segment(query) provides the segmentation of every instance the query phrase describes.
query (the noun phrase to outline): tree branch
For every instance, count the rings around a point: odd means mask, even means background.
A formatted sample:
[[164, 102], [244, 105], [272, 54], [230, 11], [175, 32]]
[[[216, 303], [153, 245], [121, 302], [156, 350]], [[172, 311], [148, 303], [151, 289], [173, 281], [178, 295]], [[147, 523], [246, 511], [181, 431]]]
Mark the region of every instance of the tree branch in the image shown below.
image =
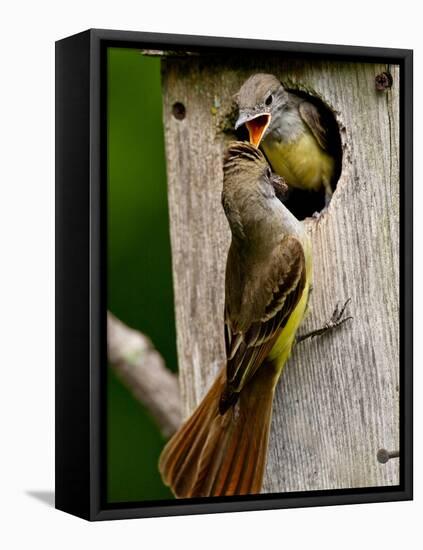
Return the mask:
[[117, 374], [134, 395], [149, 411], [158, 424], [163, 435], [168, 436], [174, 433], [181, 423], [181, 407], [179, 387], [177, 376], [167, 369], [163, 359], [152, 343], [146, 336], [135, 330], [128, 327], [115, 317], [112, 313], [108, 312], [108, 354], [109, 360]]

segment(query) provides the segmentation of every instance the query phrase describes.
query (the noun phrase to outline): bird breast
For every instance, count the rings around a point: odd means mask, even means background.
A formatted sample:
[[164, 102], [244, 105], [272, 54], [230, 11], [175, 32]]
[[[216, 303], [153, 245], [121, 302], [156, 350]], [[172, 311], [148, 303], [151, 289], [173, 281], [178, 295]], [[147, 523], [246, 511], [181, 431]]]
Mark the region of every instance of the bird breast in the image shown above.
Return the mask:
[[321, 148], [314, 137], [310, 132], [302, 132], [299, 136], [291, 140], [282, 140], [274, 139], [271, 135], [263, 141], [263, 149], [274, 171], [283, 177], [291, 187], [307, 188], [311, 190], [319, 190], [322, 184], [330, 181], [333, 170], [333, 159], [324, 151]]

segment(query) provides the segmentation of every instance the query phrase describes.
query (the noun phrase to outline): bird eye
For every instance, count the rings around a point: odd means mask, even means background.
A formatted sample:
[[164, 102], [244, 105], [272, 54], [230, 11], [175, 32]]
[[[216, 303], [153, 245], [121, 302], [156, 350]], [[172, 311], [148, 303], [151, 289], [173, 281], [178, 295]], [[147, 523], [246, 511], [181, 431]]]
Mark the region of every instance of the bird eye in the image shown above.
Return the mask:
[[271, 169], [269, 168], [267, 168], [267, 170], [266, 174], [269, 179], [271, 179], [272, 173]]
[[270, 94], [265, 101], [265, 104], [268, 106], [272, 103], [273, 99], [273, 98], [272, 94]]

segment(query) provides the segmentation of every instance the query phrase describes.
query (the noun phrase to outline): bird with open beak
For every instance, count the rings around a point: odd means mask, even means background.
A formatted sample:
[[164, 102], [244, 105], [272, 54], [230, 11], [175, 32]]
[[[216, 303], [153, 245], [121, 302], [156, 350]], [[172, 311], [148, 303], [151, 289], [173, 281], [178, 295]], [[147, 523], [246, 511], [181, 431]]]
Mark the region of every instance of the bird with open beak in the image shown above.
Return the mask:
[[250, 144], [262, 149], [274, 171], [282, 177], [290, 187], [311, 191], [323, 191], [325, 195], [325, 203], [328, 204], [333, 192], [332, 188], [335, 169], [335, 160], [330, 151], [330, 133], [321, 110], [313, 103], [287, 90], [276, 77], [270, 74], [254, 74], [242, 85], [237, 96], [239, 116], [234, 129], [245, 125], [248, 131]]

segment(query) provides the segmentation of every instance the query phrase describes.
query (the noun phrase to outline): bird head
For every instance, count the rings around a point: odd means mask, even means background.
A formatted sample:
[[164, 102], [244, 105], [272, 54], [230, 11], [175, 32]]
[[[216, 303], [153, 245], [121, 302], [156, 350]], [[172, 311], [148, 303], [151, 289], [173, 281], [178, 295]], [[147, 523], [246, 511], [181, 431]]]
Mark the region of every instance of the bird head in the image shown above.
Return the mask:
[[243, 241], [248, 240], [253, 243], [268, 232], [272, 233], [276, 219], [276, 225], [280, 223], [281, 194], [287, 193], [288, 187], [282, 178], [272, 172], [262, 152], [248, 142], [234, 142], [229, 145], [224, 158], [223, 170], [224, 174], [222, 196], [222, 204], [234, 237]]
[[288, 187], [284, 179], [273, 172], [262, 152], [254, 146], [247, 142], [241, 142], [237, 141], [230, 144], [225, 154], [223, 167], [224, 171], [224, 191], [240, 190], [243, 195], [254, 195], [258, 193], [267, 199], [276, 196], [281, 200], [287, 196], [288, 192]]
[[288, 100], [288, 93], [277, 78], [274, 75], [258, 73], [253, 75], [247, 79], [240, 89], [237, 95], [237, 99], [239, 110], [239, 115], [235, 126], [235, 130], [244, 125], [246, 126], [249, 134], [250, 143], [258, 148], [262, 140], [272, 129], [272, 121], [274, 118], [274, 113], [285, 105]]

